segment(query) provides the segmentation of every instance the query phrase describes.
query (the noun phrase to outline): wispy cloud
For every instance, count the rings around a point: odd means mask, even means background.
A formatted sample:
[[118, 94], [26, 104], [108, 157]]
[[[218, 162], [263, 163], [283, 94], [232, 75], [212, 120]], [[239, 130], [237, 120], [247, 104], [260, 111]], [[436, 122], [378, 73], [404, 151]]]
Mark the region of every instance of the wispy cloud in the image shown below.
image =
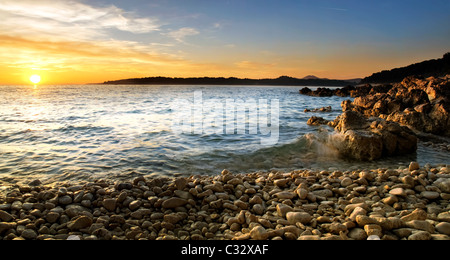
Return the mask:
[[32, 0], [2, 0], [0, 3], [0, 15], [2, 18], [0, 25], [0, 31], [11, 35], [31, 37], [43, 37], [50, 36], [59, 38], [68, 37], [80, 39], [93, 39], [108, 36], [108, 29], [115, 29], [137, 34], [150, 32], [159, 30], [158, 20], [154, 18], [140, 17], [132, 13], [123, 10], [113, 5], [101, 7], [96, 7], [72, 0], [67, 1], [63, 0], [42, 0], [38, 1]]
[[181, 43], [183, 43], [185, 42], [185, 38], [189, 36], [192, 36], [200, 34], [200, 33], [197, 29], [189, 27], [184, 27], [180, 29], [166, 33], [164, 34], [172, 38]]

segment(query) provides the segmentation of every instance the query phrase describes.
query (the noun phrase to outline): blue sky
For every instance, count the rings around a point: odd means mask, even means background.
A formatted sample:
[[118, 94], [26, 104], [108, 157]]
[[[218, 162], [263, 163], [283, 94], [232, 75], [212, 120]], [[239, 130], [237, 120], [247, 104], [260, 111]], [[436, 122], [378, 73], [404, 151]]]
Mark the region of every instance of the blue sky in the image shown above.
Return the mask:
[[[124, 1], [112, 0], [1, 0], [0, 5], [0, 16], [5, 17], [0, 24], [0, 37], [6, 37], [11, 44], [2, 48], [7, 53], [17, 51], [25, 57], [32, 51], [37, 61], [31, 69], [64, 73], [98, 69], [104, 71], [104, 78], [111, 79], [126, 77], [153, 76], [230, 76], [260, 78], [285, 75], [300, 77], [312, 74], [322, 77], [335, 78], [364, 77], [383, 69], [388, 69], [442, 56], [446, 52], [450, 51], [450, 0], [411, 1], [403, 0], [390, 1], [348, 0], [129, 0]], [[52, 46], [45, 50], [32, 47], [30, 41], [41, 47], [50, 40]], [[92, 52], [111, 52], [112, 48], [116, 59]], [[0, 68], [15, 67], [2, 62]], [[30, 57], [22, 63], [34, 63]], [[61, 46], [73, 46], [70, 51]], [[4, 54], [3, 61], [11, 58]], [[23, 45], [26, 50], [17, 49]]]

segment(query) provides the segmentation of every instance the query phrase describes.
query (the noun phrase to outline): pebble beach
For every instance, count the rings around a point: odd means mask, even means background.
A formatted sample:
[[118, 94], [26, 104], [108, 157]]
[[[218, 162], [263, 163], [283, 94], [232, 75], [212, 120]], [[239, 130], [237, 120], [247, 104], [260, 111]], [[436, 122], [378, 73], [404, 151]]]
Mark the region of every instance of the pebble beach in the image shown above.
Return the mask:
[[274, 171], [245, 174], [234, 174], [225, 170], [215, 176], [198, 176], [171, 178], [149, 178], [141, 176], [129, 181], [114, 182], [103, 180], [74, 184], [43, 185], [40, 180], [33, 180], [25, 185], [11, 185], [0, 196], [0, 240], [246, 240], [450, 240], [450, 165], [423, 166], [413, 162], [396, 170], [382, 168], [350, 171], [325, 171], [301, 170], [289, 172]]

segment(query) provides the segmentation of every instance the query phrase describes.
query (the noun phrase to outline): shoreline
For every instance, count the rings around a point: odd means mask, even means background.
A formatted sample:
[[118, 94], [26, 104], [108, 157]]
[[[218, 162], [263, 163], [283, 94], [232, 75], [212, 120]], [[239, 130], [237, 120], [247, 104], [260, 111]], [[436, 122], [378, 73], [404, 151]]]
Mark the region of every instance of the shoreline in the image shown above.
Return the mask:
[[266, 173], [233, 174], [225, 170], [217, 176], [198, 176], [171, 178], [147, 178], [140, 176], [129, 182], [115, 182], [99, 180], [82, 184], [61, 184], [53, 187], [44, 185], [38, 180], [31, 181], [28, 185], [11, 185], [8, 194], [0, 194], [0, 240], [35, 240], [58, 239], [107, 240], [245, 240], [249, 239], [258, 240], [365, 240], [370, 239], [395, 240], [450, 240], [450, 165], [434, 167], [427, 165], [422, 167], [413, 162], [406, 169], [390, 170], [381, 168], [352, 171], [325, 171], [299, 170], [286, 173], [274, 171]]

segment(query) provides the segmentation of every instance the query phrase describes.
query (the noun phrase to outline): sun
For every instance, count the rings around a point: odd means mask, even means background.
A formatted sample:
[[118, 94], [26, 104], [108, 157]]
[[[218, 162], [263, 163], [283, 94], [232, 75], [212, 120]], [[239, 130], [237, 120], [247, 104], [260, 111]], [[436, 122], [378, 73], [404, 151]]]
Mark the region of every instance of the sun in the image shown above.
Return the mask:
[[34, 84], [38, 84], [41, 80], [41, 76], [37, 75], [33, 75], [30, 77], [30, 81]]

